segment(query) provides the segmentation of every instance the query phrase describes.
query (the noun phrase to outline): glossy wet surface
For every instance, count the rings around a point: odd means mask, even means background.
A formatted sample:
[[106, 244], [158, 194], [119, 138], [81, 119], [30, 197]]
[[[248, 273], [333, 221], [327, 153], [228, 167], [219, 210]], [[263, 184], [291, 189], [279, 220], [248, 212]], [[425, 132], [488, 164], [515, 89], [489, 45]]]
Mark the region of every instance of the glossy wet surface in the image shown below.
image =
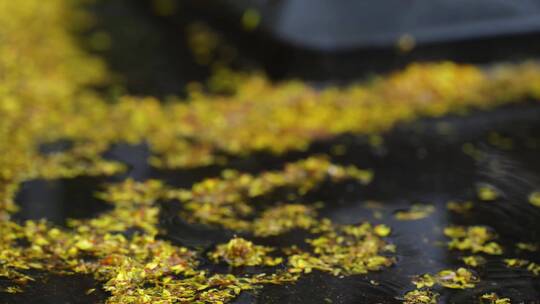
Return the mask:
[[[444, 246], [448, 240], [441, 231], [448, 225], [485, 225], [496, 231], [504, 251], [503, 256], [485, 256], [488, 263], [474, 269], [482, 280], [475, 288], [465, 290], [435, 289], [441, 294], [440, 303], [478, 303], [478, 297], [491, 291], [512, 299], [512, 303], [540, 303], [540, 278], [523, 269], [508, 269], [502, 259], [510, 257], [540, 262], [540, 254], [517, 250], [516, 242], [540, 243], [540, 209], [527, 202], [528, 193], [540, 188], [540, 105], [518, 105], [472, 115], [423, 120], [402, 125], [384, 136], [382, 145], [372, 145], [366, 137], [345, 136], [326, 142], [314, 144], [310, 150], [277, 157], [261, 154], [249, 158], [232, 159], [227, 166], [254, 173], [281, 167], [284, 163], [316, 153], [329, 153], [335, 162], [373, 169], [376, 176], [370, 185], [362, 186], [354, 183], [324, 184], [295, 201], [302, 203], [324, 202], [320, 215], [344, 224], [365, 222], [384, 223], [393, 228], [389, 241], [397, 246], [397, 264], [379, 272], [343, 278], [317, 272], [304, 276], [294, 284], [279, 286], [267, 286], [255, 292], [243, 293], [235, 303], [401, 303], [400, 296], [415, 288], [410, 279], [415, 275], [465, 266], [460, 257], [471, 253], [450, 251]], [[159, 178], [174, 186], [187, 187], [203, 178], [218, 175], [222, 167], [216, 166], [189, 170], [163, 171], [150, 167], [144, 160], [150, 154], [145, 144], [134, 146], [117, 144], [107, 152], [106, 157], [123, 161], [131, 168], [128, 174], [107, 179], [82, 177], [71, 180], [42, 181], [38, 180], [25, 183], [17, 197], [21, 210], [17, 216], [20, 220], [45, 218], [61, 226], [70, 217], [78, 218], [93, 217], [109, 207], [92, 196], [103, 183], [122, 180], [127, 177], [143, 180], [150, 178]], [[43, 274], [42, 279], [28, 285], [22, 294], [0, 293], [0, 303], [103, 303], [107, 296], [91, 278], [82, 276], [64, 276]], [[176, 244], [204, 251], [212, 249], [215, 243], [224, 241], [235, 233], [200, 225], [189, 224], [178, 217], [175, 205], [160, 201], [162, 208], [160, 219], [162, 237]], [[308, 235], [301, 231], [293, 231], [277, 237], [257, 238], [244, 235], [259, 244], [281, 247], [301, 243]], [[423, 219], [401, 222], [395, 218], [395, 213], [417, 203], [433, 205], [436, 211]], [[491, 203], [477, 199], [477, 185], [490, 184], [500, 192], [499, 198]], [[468, 213], [460, 214], [447, 210], [446, 203], [451, 200], [474, 202], [474, 207]], [[262, 203], [268, 204], [288, 200], [285, 189], [270, 194]], [[477, 161], [462, 151], [469, 143], [484, 156]], [[228, 272], [226, 265], [213, 266], [202, 260], [202, 265], [211, 271]], [[493, 139], [501, 137], [511, 139], [511, 148]], [[236, 274], [261, 270], [255, 269], [235, 269]], [[0, 286], [8, 283], [0, 280]]]

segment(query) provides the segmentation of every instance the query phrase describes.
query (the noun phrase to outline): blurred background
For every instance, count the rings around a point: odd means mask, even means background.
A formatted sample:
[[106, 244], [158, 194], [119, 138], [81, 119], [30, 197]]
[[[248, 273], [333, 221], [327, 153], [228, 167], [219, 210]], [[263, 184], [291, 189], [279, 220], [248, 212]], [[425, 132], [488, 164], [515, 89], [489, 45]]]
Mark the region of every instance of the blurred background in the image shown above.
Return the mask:
[[213, 90], [225, 92], [231, 88], [230, 71], [263, 72], [275, 80], [298, 78], [318, 84], [341, 84], [402, 67], [412, 61], [429, 61], [450, 60], [461, 62], [483, 64], [499, 61], [517, 61], [540, 54], [540, 0], [497, 1], [489, 0], [474, 1], [436, 0], [432, 1], [398, 0], [377, 1], [270, 0], [96, 0], [86, 4], [96, 18], [84, 37], [83, 44], [90, 50], [106, 58], [110, 67], [117, 73], [115, 94], [125, 91], [130, 94], [165, 97], [185, 94], [186, 84], [193, 81], [208, 82]]

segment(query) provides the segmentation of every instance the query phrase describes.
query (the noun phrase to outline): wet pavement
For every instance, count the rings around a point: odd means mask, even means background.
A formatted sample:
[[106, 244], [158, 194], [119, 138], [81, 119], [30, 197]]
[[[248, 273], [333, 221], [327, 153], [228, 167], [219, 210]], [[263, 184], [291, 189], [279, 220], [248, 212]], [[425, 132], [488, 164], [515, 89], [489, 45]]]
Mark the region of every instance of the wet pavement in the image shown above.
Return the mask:
[[[540, 263], [540, 254], [516, 250], [516, 242], [540, 243], [540, 209], [526, 202], [529, 193], [540, 187], [540, 105], [530, 104], [509, 106], [489, 111], [406, 123], [383, 135], [383, 144], [373, 146], [366, 136], [345, 135], [328, 141], [315, 143], [308, 151], [295, 152], [279, 157], [262, 153], [246, 158], [231, 158], [227, 167], [254, 173], [279, 168], [286, 162], [319, 153], [328, 153], [336, 163], [351, 164], [374, 170], [375, 178], [369, 185], [363, 186], [350, 182], [334, 184], [326, 182], [295, 201], [307, 204], [323, 201], [324, 205], [319, 213], [337, 223], [348, 224], [367, 222], [388, 224], [393, 231], [388, 240], [397, 246], [396, 265], [378, 272], [341, 278], [318, 272], [303, 276], [297, 283], [280, 286], [266, 286], [259, 290], [242, 294], [234, 303], [401, 303], [400, 297], [415, 286], [410, 282], [414, 275], [437, 272], [443, 269], [462, 267], [461, 257], [470, 253], [447, 250], [445, 244], [448, 240], [443, 234], [444, 227], [451, 225], [486, 225], [498, 233], [497, 242], [505, 248], [503, 256], [485, 256], [488, 263], [474, 269], [482, 280], [475, 288], [466, 290], [436, 289], [441, 295], [440, 303], [478, 303], [478, 297], [490, 291], [512, 299], [512, 303], [540, 303], [540, 278], [523, 269], [508, 269], [503, 261], [504, 257], [521, 258]], [[85, 218], [95, 216], [111, 207], [93, 196], [105, 183], [119, 181], [129, 177], [139, 180], [158, 178], [173, 186], [186, 187], [206, 177], [217, 176], [223, 167], [215, 166], [185, 170], [157, 170], [145, 162], [150, 153], [146, 145], [120, 145], [113, 146], [104, 156], [122, 161], [130, 168], [129, 173], [111, 178], [89, 177], [51, 181], [35, 180], [24, 183], [16, 199], [22, 210], [15, 217], [20, 220], [45, 218], [61, 226], [67, 218]], [[0, 303], [103, 303], [107, 295], [91, 277], [42, 274], [39, 280], [28, 285], [21, 294], [0, 293]], [[205, 251], [235, 234], [231, 231], [187, 223], [179, 217], [175, 204], [161, 202], [160, 225], [164, 232], [160, 237], [179, 245]], [[301, 231], [293, 231], [277, 237], [261, 238], [246, 237], [260, 244], [282, 247], [300, 243], [310, 235]], [[395, 218], [395, 213], [418, 203], [433, 205], [436, 211], [425, 218], [412, 221], [400, 221]], [[491, 203], [478, 200], [476, 193], [477, 185], [490, 184], [500, 192], [499, 198]], [[474, 201], [474, 207], [466, 215], [447, 211], [446, 202], [451, 201]], [[262, 199], [264, 204], [287, 201], [287, 189], [281, 189]], [[463, 151], [468, 143], [484, 156], [477, 161]], [[511, 139], [512, 147], [501, 147], [493, 140], [495, 132], [501, 137]], [[202, 265], [213, 272], [229, 271], [202, 261]], [[256, 269], [243, 269], [238, 273], [260, 271]], [[93, 293], [85, 294], [90, 288], [97, 288]], [[337, 145], [343, 153], [335, 154]], [[8, 283], [0, 279], [0, 286]]]

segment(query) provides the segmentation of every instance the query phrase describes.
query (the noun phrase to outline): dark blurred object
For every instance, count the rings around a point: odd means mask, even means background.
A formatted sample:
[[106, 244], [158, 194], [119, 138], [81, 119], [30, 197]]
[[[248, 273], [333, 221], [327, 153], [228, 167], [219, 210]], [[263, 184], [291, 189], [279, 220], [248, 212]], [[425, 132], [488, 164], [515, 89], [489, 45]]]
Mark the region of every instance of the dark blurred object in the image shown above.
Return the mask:
[[[87, 4], [88, 10], [95, 16], [95, 24], [81, 39], [82, 45], [90, 51], [105, 59], [109, 68], [114, 72], [113, 86], [105, 88], [113, 99], [125, 93], [132, 95], [147, 95], [163, 98], [169, 95], [182, 95], [186, 84], [191, 81], [196, 80], [200, 81], [206, 79], [209, 74], [204, 67], [199, 66], [193, 61], [181, 28], [172, 27], [155, 16], [151, 9], [145, 9], [145, 0], [98, 0]], [[104, 34], [111, 38], [110, 47], [97, 50], [91, 47], [87, 41], [97, 34]]]
[[402, 67], [411, 62], [447, 60], [480, 64], [537, 57], [540, 52], [540, 0], [497, 1], [493, 0], [465, 1], [436, 0], [432, 1], [390, 0], [378, 1], [270, 0], [99, 0], [91, 8], [97, 19], [94, 31], [109, 33], [112, 42], [110, 49], [98, 50], [99, 55], [106, 58], [110, 67], [120, 76], [118, 80], [130, 94], [162, 97], [185, 94], [185, 85], [191, 81], [204, 81], [214, 73], [213, 64], [202, 64], [194, 58], [188, 35], [194, 25], [206, 27], [219, 37], [219, 52], [233, 50], [234, 58], [224, 63], [236, 70], [264, 70], [272, 79], [299, 78], [310, 81], [339, 84], [357, 80], [373, 73], [385, 72]]
[[[540, 52], [540, 0], [501, 1], [487, 0], [478, 1], [448, 0], [426, 1], [399, 0], [369, 1], [340, 0], [336, 1], [313, 0], [190, 0], [182, 2], [181, 13], [164, 17], [170, 21], [177, 22], [185, 12], [203, 19], [225, 35], [247, 54], [258, 60], [269, 74], [275, 78], [296, 77], [312, 80], [329, 80], [334, 81], [355, 79], [367, 73], [386, 71], [401, 67], [412, 61], [441, 60], [454, 60], [459, 62], [486, 63], [498, 60], [516, 60], [537, 56]], [[246, 15], [255, 13], [260, 22], [254, 30], [246, 29]]]
[[251, 8], [261, 13], [261, 28], [277, 40], [300, 48], [331, 52], [380, 47], [393, 47], [403, 35], [411, 35], [418, 44], [438, 43], [458, 40], [482, 38], [536, 32], [540, 31], [540, 1], [530, 0], [503, 1], [485, 0], [474, 1], [460, 0], [435, 0], [431, 1], [399, 0], [370, 0], [366, 1], [344, 0], [333, 1], [321, 0], [266, 0], [223, 0], [224, 5], [230, 6], [238, 15]]

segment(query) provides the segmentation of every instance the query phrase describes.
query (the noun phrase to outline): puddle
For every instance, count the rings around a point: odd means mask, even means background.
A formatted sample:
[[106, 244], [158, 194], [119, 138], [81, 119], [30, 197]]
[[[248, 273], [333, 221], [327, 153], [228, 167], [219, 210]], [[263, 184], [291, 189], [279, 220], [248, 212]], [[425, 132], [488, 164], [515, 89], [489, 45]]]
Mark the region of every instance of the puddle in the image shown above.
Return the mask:
[[100, 200], [95, 197], [95, 192], [100, 190], [102, 185], [106, 180], [105, 178], [89, 177], [78, 177], [71, 179], [43, 180], [41, 179], [34, 180], [23, 183], [15, 199], [20, 209], [14, 216], [15, 219], [22, 220], [33, 220], [46, 219], [51, 222], [60, 225], [65, 225], [67, 218], [73, 218], [77, 219], [86, 218], [91, 218], [101, 213], [112, 209], [112, 206]]
[[[51, 274], [43, 273], [38, 275], [38, 279], [34, 282], [30, 282], [23, 288], [24, 292], [20, 293], [12, 294], [0, 292], [0, 303], [21, 303], [44, 304], [74, 304], [97, 303], [104, 303], [108, 296], [108, 293], [102, 290], [99, 283], [94, 280], [91, 276], [79, 275], [71, 275], [63, 276]], [[7, 282], [3, 282], [0, 278], [0, 287], [9, 286]], [[89, 289], [96, 289], [89, 294]]]

